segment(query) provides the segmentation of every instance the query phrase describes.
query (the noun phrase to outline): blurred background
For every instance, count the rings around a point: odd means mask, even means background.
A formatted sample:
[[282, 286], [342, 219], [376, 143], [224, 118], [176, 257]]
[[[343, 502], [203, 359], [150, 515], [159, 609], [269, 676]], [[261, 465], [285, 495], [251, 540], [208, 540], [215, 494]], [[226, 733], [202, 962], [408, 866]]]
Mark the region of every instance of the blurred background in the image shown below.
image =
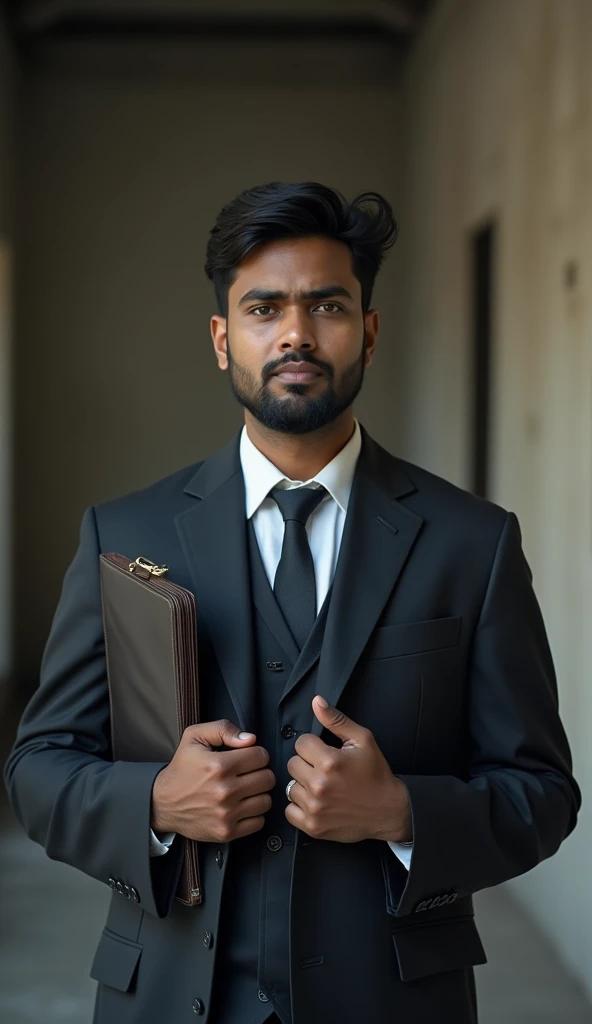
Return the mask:
[[[378, 189], [392, 202], [400, 223], [400, 238], [379, 276], [373, 303], [381, 312], [380, 346], [355, 412], [386, 448], [517, 512], [557, 667], [561, 710], [585, 799], [579, 825], [555, 858], [505, 887], [479, 895], [475, 902], [490, 964], [477, 970], [483, 1024], [592, 1023], [592, 817], [585, 794], [592, 785], [592, 628], [592, 0], [77, 0], [24, 0], [4, 4], [0, 18], [0, 712], [5, 753], [24, 702], [37, 683], [40, 658], [85, 506], [141, 486], [215, 451], [241, 425], [243, 415], [214, 359], [208, 324], [215, 302], [203, 269], [206, 238], [219, 208], [245, 187], [271, 180], [319, 180], [346, 193]], [[7, 1024], [91, 1021], [94, 984], [87, 975], [108, 902], [106, 888], [47, 858], [20, 831], [3, 803], [1, 843], [0, 1019]]]

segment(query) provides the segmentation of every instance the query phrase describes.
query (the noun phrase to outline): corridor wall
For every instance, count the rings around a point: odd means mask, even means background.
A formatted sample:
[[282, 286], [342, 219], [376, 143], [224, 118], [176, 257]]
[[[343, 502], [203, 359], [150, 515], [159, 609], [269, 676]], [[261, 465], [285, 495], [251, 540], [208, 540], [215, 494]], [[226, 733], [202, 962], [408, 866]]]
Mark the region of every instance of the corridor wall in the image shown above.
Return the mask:
[[13, 386], [12, 375], [13, 357], [12, 318], [13, 302], [13, 252], [15, 227], [14, 204], [14, 162], [15, 158], [14, 135], [15, 131], [14, 116], [16, 81], [16, 68], [13, 52], [2, 13], [0, 10], [0, 712], [7, 701], [13, 666], [12, 563], [13, 522], [12, 511], [13, 496], [12, 479], [13, 451]]
[[402, 126], [401, 261], [398, 275], [398, 373], [405, 381], [405, 405], [401, 412], [401, 453], [463, 486], [470, 487], [472, 372], [471, 350], [470, 233], [492, 217], [498, 225], [496, 253], [490, 497], [518, 514], [557, 669], [561, 712], [572, 745], [576, 775], [585, 793], [580, 824], [555, 857], [512, 885], [575, 973], [592, 992], [592, 890], [589, 877], [592, 819], [588, 794], [592, 787], [592, 748], [589, 738], [592, 715], [592, 631], [589, 626], [592, 609], [592, 113], [592, 5], [586, 0], [441, 0], [408, 62], [402, 88]]
[[[399, 60], [387, 40], [241, 40], [235, 35], [224, 41], [45, 43], [23, 61], [19, 198], [22, 223], [18, 314], [18, 560], [23, 581], [38, 573], [42, 553], [43, 579], [38, 588], [21, 587], [17, 595], [17, 660], [23, 688], [36, 685], [39, 660], [66, 567], [75, 550], [81, 516], [86, 505], [133, 490], [213, 452], [239, 428], [244, 416], [231, 395], [227, 376], [217, 371], [208, 322], [215, 309], [213, 291], [203, 271], [207, 237], [219, 208], [245, 187], [272, 180], [321, 180], [349, 194], [375, 188], [396, 201]], [[389, 260], [380, 276], [375, 298], [382, 314], [382, 344], [356, 409], [370, 431], [388, 445], [397, 437], [397, 381], [391, 378], [394, 310], [393, 266]]]

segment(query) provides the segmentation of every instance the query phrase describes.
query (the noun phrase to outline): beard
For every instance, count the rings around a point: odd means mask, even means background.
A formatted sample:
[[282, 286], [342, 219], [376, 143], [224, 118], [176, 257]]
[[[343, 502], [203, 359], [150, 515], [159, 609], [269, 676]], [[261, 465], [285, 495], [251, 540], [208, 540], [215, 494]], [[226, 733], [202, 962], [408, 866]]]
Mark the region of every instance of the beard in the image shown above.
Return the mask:
[[[231, 389], [236, 400], [267, 429], [279, 433], [301, 435], [314, 432], [335, 421], [353, 402], [362, 388], [365, 369], [366, 336], [364, 332], [361, 354], [342, 372], [338, 383], [331, 365], [304, 354], [297, 359], [266, 364], [262, 370], [261, 381], [248, 369], [234, 360], [231, 354], [230, 338], [227, 339], [227, 352]], [[284, 393], [277, 397], [268, 385], [273, 374], [279, 367], [296, 368], [299, 362], [309, 362], [319, 367], [325, 374], [326, 385], [323, 394], [317, 396], [309, 394], [312, 386], [308, 384], [290, 383], [282, 385]]]

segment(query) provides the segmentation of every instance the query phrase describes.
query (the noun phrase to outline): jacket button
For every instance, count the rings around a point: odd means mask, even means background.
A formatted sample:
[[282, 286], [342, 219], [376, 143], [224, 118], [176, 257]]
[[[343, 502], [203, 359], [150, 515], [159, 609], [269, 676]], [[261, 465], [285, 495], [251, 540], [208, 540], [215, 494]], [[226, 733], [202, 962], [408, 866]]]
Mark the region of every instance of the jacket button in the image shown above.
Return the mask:
[[267, 847], [273, 852], [277, 852], [282, 848], [283, 844], [283, 840], [279, 837], [274, 835], [275, 836], [270, 836], [267, 840]]
[[205, 1008], [205, 1006], [202, 1000], [198, 998], [195, 998], [192, 1005], [193, 1011], [196, 1015], [203, 1015]]
[[284, 739], [288, 739], [292, 738], [294, 734], [294, 730], [291, 725], [284, 725], [281, 729], [281, 734]]
[[133, 900], [137, 903], [139, 903], [140, 899], [139, 895], [137, 891], [134, 887], [130, 887], [130, 895]]
[[259, 990], [258, 993], [258, 997], [260, 1001], [265, 1003], [269, 1001], [269, 999], [263, 991]]
[[215, 856], [215, 861], [219, 869], [223, 867], [224, 858], [222, 850], [217, 849]]
[[115, 879], [111, 877], [109, 877], [108, 882], [108, 884], [111, 889], [115, 889], [116, 885]]
[[120, 894], [125, 895], [125, 891], [122, 882], [118, 880], [116, 880], [115, 887], [116, 891]]
[[211, 948], [213, 945], [213, 934], [209, 931], [205, 931], [203, 937], [203, 943], [206, 948]]
[[126, 898], [131, 899], [131, 892], [130, 887], [127, 883], [123, 883], [124, 895], [125, 893]]

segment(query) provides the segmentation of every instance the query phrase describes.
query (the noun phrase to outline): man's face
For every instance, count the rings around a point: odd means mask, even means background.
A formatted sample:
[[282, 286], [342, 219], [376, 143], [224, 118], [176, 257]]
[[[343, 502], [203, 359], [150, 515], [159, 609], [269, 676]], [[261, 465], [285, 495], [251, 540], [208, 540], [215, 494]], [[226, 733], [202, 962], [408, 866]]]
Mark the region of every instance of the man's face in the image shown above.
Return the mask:
[[307, 434], [332, 422], [351, 405], [361, 388], [365, 369], [372, 360], [378, 329], [378, 312], [370, 311], [364, 316], [361, 305], [361, 285], [352, 272], [350, 251], [345, 244], [317, 236], [270, 242], [257, 247], [237, 268], [236, 277], [228, 292], [228, 318], [217, 315], [211, 318], [211, 329], [219, 368], [229, 371], [232, 390], [238, 401], [267, 429], [287, 434]]

